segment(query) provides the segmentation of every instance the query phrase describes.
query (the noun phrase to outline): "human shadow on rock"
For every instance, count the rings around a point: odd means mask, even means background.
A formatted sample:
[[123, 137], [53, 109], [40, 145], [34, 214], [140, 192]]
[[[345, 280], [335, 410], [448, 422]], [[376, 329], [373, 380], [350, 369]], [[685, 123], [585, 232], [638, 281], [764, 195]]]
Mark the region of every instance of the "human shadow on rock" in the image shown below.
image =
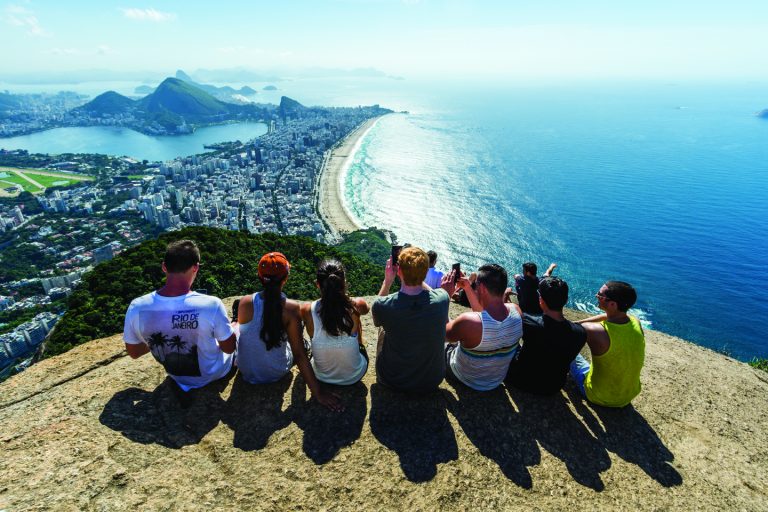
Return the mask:
[[584, 422], [593, 432], [601, 444], [609, 451], [614, 453], [624, 460], [639, 467], [652, 478], [665, 487], [671, 487], [681, 485], [683, 481], [682, 475], [670, 464], [674, 459], [673, 453], [669, 450], [646, 420], [631, 404], [622, 408], [609, 408], [588, 404], [576, 389], [571, 388], [569, 394]]
[[518, 409], [518, 426], [523, 429], [522, 433], [534, 442], [538, 441], [539, 445], [549, 453], [562, 461], [573, 479], [578, 483], [597, 491], [602, 491], [605, 487], [600, 475], [611, 466], [610, 458], [605, 448], [584, 425], [568, 405], [568, 400], [562, 392], [547, 396], [532, 395], [509, 386], [506, 391]]
[[371, 395], [370, 427], [373, 434], [384, 446], [396, 452], [400, 460], [400, 465], [406, 477], [413, 482], [427, 482], [437, 475], [437, 465], [458, 459], [458, 448], [454, 431], [447, 417], [445, 397], [438, 391], [423, 395], [402, 394], [388, 389], [379, 384], [373, 384], [370, 391]]
[[171, 377], [167, 378], [151, 392], [133, 387], [115, 393], [105, 406], [98, 420], [104, 425], [120, 433], [132, 441], [144, 444], [156, 444], [170, 448], [179, 448], [189, 445], [196, 444], [218, 424], [225, 405], [219, 394], [227, 387], [229, 377], [219, 380], [199, 389], [195, 389], [186, 393], [180, 390]]
[[445, 380], [452, 387], [458, 399], [446, 390], [442, 391], [447, 403], [448, 410], [456, 419], [467, 437], [477, 448], [481, 455], [494, 461], [506, 477], [522, 488], [531, 489], [532, 480], [528, 467], [536, 465], [540, 462], [540, 451], [523, 420], [521, 415], [515, 411], [503, 387], [484, 392], [476, 391], [452, 379]]
[[308, 392], [304, 381], [300, 375], [295, 380], [292, 390], [290, 411], [293, 420], [303, 431], [303, 451], [316, 464], [325, 464], [334, 458], [341, 448], [351, 445], [360, 437], [367, 413], [366, 399], [368, 391], [365, 385], [361, 382], [348, 386], [334, 386], [323, 384], [324, 388], [339, 395], [345, 410], [340, 413], [331, 412], [315, 401], [307, 400]]
[[234, 431], [234, 447], [247, 451], [259, 450], [266, 446], [271, 436], [277, 431], [287, 427], [291, 421], [289, 413], [283, 410], [284, 397], [293, 379], [293, 374], [289, 371], [284, 377], [275, 383], [265, 384], [249, 384], [239, 372], [235, 378], [222, 421]]

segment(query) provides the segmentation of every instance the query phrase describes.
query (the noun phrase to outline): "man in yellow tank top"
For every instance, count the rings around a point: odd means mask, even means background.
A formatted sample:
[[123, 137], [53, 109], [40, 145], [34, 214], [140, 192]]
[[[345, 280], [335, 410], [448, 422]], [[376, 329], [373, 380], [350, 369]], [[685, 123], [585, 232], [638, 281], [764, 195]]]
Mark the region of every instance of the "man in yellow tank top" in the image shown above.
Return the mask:
[[607, 281], [596, 295], [599, 307], [606, 313], [580, 321], [587, 333], [587, 341], [592, 357], [592, 364], [579, 354], [571, 365], [570, 372], [582, 393], [590, 402], [607, 407], [624, 407], [641, 392], [640, 373], [644, 363], [645, 342], [643, 330], [637, 318], [627, 314], [628, 309], [634, 305], [637, 297], [636, 292], [630, 284], [619, 281]]

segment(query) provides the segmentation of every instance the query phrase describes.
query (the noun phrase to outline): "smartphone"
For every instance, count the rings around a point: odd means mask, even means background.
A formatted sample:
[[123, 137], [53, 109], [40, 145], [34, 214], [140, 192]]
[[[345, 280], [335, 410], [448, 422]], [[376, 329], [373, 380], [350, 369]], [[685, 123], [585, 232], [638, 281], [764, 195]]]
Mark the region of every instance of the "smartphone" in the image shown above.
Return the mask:
[[454, 263], [452, 266], [452, 271], [454, 271], [454, 285], [457, 281], [461, 274], [461, 268], [460, 263]]
[[232, 322], [236, 322], [238, 319], [238, 314], [240, 299], [236, 299], [233, 303], [232, 308]]
[[401, 245], [392, 245], [391, 250], [391, 259], [392, 265], [397, 265], [398, 263], [398, 259], [399, 255], [403, 248], [403, 246]]

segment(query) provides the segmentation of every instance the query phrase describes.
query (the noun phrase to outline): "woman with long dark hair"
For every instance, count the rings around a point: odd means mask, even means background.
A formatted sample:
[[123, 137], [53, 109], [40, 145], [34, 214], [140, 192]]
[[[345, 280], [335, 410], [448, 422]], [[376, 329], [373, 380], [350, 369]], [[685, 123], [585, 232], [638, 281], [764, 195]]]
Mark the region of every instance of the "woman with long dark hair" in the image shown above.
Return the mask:
[[360, 316], [368, 313], [369, 307], [363, 299], [357, 298], [353, 299], [348, 296], [344, 266], [333, 258], [321, 262], [317, 270], [317, 286], [321, 293], [321, 299], [301, 306], [301, 316], [312, 341], [312, 356], [311, 365], [318, 379], [329, 384], [348, 385], [358, 382], [368, 370], [368, 356], [363, 343]]
[[290, 264], [283, 254], [274, 252], [263, 255], [258, 266], [258, 277], [264, 288], [262, 292], [244, 296], [240, 300], [238, 311], [238, 321], [240, 333], [237, 345], [237, 365], [244, 379], [252, 384], [272, 383], [281, 379], [295, 363], [314, 397], [322, 404], [332, 410], [337, 411], [342, 409], [337, 396], [322, 390], [309, 362], [303, 343], [300, 311], [298, 303], [288, 299], [282, 292], [290, 271]]

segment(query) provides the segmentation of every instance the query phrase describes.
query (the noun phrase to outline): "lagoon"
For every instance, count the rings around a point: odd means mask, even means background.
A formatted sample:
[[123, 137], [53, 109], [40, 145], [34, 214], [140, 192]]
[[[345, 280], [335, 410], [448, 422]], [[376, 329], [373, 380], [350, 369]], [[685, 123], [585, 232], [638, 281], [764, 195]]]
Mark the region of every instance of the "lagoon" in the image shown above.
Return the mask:
[[140, 160], [163, 161], [204, 152], [204, 145], [235, 140], [246, 141], [260, 136], [268, 131], [264, 123], [236, 123], [199, 128], [193, 134], [170, 136], [150, 136], [126, 128], [105, 126], [89, 127], [73, 127], [57, 128], [16, 137], [0, 139], [0, 147], [7, 150], [24, 149], [32, 153], [96, 153], [132, 157]]

